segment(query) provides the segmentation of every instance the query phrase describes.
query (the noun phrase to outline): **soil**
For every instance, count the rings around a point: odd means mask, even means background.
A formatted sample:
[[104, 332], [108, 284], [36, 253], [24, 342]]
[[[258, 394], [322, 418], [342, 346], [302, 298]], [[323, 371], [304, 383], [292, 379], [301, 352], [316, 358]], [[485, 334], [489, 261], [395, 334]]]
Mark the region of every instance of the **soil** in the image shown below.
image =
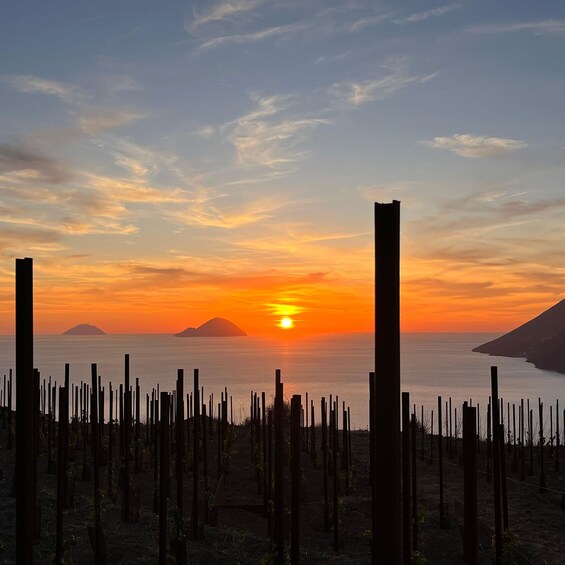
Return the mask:
[[[264, 496], [260, 491], [260, 473], [253, 457], [249, 426], [235, 426], [231, 433], [223, 506], [215, 509], [208, 506], [209, 524], [201, 525], [198, 540], [189, 538], [192, 504], [192, 474], [189, 460], [184, 475], [184, 509], [183, 528], [187, 535], [187, 563], [232, 565], [241, 564], [268, 564], [273, 562], [266, 515], [263, 507]], [[301, 564], [370, 564], [371, 506], [369, 475], [369, 434], [365, 431], [353, 431], [352, 436], [352, 460], [350, 492], [346, 492], [344, 471], [340, 472], [338, 514], [339, 550], [334, 550], [334, 530], [324, 531], [323, 485], [319, 451], [314, 465], [310, 453], [302, 452], [303, 486], [300, 539]], [[555, 469], [555, 451], [545, 448], [547, 489], [540, 491], [539, 461], [534, 461], [534, 475], [520, 481], [520, 458], [516, 472], [512, 470], [513, 452], [507, 452], [509, 525], [516, 563], [565, 563], [565, 511], [562, 505], [565, 476], [565, 463], [559, 473]], [[444, 488], [449, 527], [442, 530], [439, 523], [439, 491], [437, 458], [430, 458], [428, 439], [423, 461], [418, 447], [417, 473], [420, 559], [413, 562], [444, 565], [462, 562], [462, 533], [463, 470], [459, 463], [460, 452], [450, 452], [448, 441], [444, 455]], [[148, 447], [141, 470], [133, 475], [133, 484], [140, 489], [139, 521], [125, 524], [121, 519], [121, 496], [117, 486], [118, 471], [114, 469], [113, 489], [119, 493], [115, 500], [107, 496], [107, 464], [101, 468], [102, 504], [102, 523], [107, 561], [110, 565], [157, 564], [159, 540], [158, 516], [154, 511], [154, 485], [150, 451]], [[82, 455], [79, 450], [71, 467], [77, 478], [73, 507], [64, 511], [65, 564], [89, 564], [95, 562], [86, 527], [93, 522], [93, 481], [82, 479]], [[41, 437], [42, 452], [38, 459], [38, 496], [41, 515], [41, 533], [34, 546], [35, 564], [53, 563], [55, 544], [56, 474], [47, 473], [46, 437]], [[15, 449], [6, 450], [7, 429], [0, 430], [0, 564], [15, 563], [15, 500], [12, 496]], [[479, 459], [478, 493], [479, 511], [479, 564], [492, 563], [493, 490], [486, 471], [485, 448], [482, 444]], [[208, 442], [209, 503], [218, 484], [217, 437], [214, 431]], [[173, 519], [176, 503], [176, 483], [172, 457], [169, 506], [169, 529], [174, 530]], [[290, 476], [288, 462], [285, 468], [287, 518], [290, 511]], [[198, 511], [203, 519], [206, 506], [201, 499]], [[332, 521], [331, 497], [332, 478], [329, 476], [330, 516]], [[200, 466], [201, 497], [204, 491], [203, 470]], [[142, 443], [146, 436], [142, 426]]]

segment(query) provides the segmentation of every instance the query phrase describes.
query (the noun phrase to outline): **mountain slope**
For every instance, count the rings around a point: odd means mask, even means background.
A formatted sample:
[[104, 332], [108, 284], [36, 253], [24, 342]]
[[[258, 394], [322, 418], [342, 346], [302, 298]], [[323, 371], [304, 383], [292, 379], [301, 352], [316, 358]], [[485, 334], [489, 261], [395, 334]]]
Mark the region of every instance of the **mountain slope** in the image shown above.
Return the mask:
[[79, 324], [62, 333], [62, 335], [107, 335], [104, 331], [97, 327], [93, 325], [87, 324]]
[[476, 347], [473, 351], [499, 356], [514, 357], [525, 357], [527, 361], [531, 362], [537, 367], [561, 372], [565, 372], [565, 298], [536, 317], [501, 337]]

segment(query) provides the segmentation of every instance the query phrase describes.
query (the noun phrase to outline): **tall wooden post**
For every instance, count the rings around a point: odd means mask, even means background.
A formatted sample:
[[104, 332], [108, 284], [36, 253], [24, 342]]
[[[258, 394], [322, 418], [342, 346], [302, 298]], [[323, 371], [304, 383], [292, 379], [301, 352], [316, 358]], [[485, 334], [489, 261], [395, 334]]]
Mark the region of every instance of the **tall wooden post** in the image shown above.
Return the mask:
[[411, 434], [410, 425], [410, 400], [408, 392], [402, 392], [402, 502], [403, 544], [403, 561], [404, 565], [410, 565], [411, 561], [411, 542], [410, 538], [411, 534], [410, 493], [411, 486], [410, 481], [410, 438]]
[[500, 456], [501, 445], [500, 444], [500, 420], [499, 409], [498, 386], [498, 375], [496, 366], [491, 366], [491, 373], [492, 401], [492, 422], [493, 444], [492, 448], [493, 460], [494, 488], [495, 543], [496, 557], [496, 564], [499, 565], [502, 559], [502, 527], [501, 504], [501, 479]]
[[374, 429], [371, 433], [375, 453], [387, 463], [376, 467], [374, 478], [375, 488], [372, 502], [374, 539], [372, 560], [373, 564], [388, 565], [401, 562], [402, 547], [401, 542], [400, 449], [400, 281], [399, 274], [400, 252], [400, 202], [394, 201], [390, 204], [375, 203], [375, 373], [376, 377]]
[[169, 394], [166, 392], [161, 392], [160, 447], [160, 464], [159, 529], [159, 565], [167, 565], [167, 510], [168, 490], [169, 468]]
[[301, 405], [301, 395], [293, 395], [291, 401], [291, 498], [291, 565], [298, 565], [300, 561], [300, 517], [301, 463], [301, 448], [300, 427]]
[[193, 490], [192, 513], [192, 539], [196, 540], [199, 536], [199, 531], [198, 524], [199, 520], [198, 513], [198, 500], [199, 478], [198, 468], [199, 466], [199, 446], [200, 410], [199, 369], [194, 369], [193, 415], [193, 432], [194, 436], [193, 441]]
[[[445, 514], [444, 489], [443, 478], [443, 458], [442, 423], [442, 401], [441, 396], [438, 396], [438, 454], [439, 476], [439, 498], [440, 496], [439, 504], [440, 526], [443, 529], [447, 527], [447, 522]], [[457, 429], [457, 417], [456, 419], [456, 431]], [[457, 431], [456, 433], [456, 439], [457, 437]], [[455, 414], [457, 413], [455, 409]]]
[[124, 444], [123, 448], [124, 458], [124, 471], [122, 489], [122, 520], [126, 522], [130, 521], [130, 444], [131, 422], [131, 409], [130, 372], [129, 354], [126, 354], [124, 361], [124, 376], [125, 380], [124, 389], [124, 397], [123, 438]]
[[284, 561], [284, 467], [283, 463], [284, 437], [284, 428], [283, 384], [281, 380], [280, 370], [276, 369], [275, 417], [274, 424], [275, 428], [274, 432], [275, 438], [274, 471], [275, 475], [274, 482], [274, 530], [275, 552], [275, 561], [276, 565], [282, 565]]
[[16, 460], [15, 464], [16, 500], [16, 563], [23, 565], [33, 564], [33, 546], [36, 516], [36, 488], [35, 415], [35, 382], [33, 366], [33, 260], [30, 258], [16, 259], [16, 427]]
[[323, 486], [323, 504], [324, 526], [324, 531], [328, 533], [330, 529], [329, 518], [328, 484], [328, 434], [326, 401], [324, 396], [321, 399], [321, 444], [322, 464]]
[[97, 364], [91, 364], [91, 380], [92, 384], [91, 397], [91, 446], [93, 463], [94, 483], [94, 509], [95, 513], [94, 524], [94, 546], [95, 562], [97, 565], [103, 563], [101, 524], [101, 501], [100, 480], [99, 457], [99, 448], [98, 443], [99, 439], [98, 418], [98, 396], [97, 373]]
[[176, 470], [177, 492], [177, 505], [181, 529], [184, 511], [183, 496], [183, 478], [184, 448], [183, 450], [184, 436], [184, 370], [178, 369], [177, 376], [177, 393], [176, 397], [177, 401], [176, 411], [177, 409], [175, 431], [176, 435], [175, 439], [176, 445]]
[[61, 565], [63, 562], [63, 510], [65, 506], [66, 488], [67, 447], [68, 443], [68, 388], [64, 387], [59, 389], [59, 426], [57, 472], [57, 497], [56, 520], [56, 548], [54, 561], [55, 565]]
[[416, 447], [416, 431], [417, 433], [416, 416], [414, 412], [411, 418], [411, 461], [412, 483], [412, 492], [411, 496], [412, 500], [412, 547], [414, 551], [418, 551], [418, 517], [417, 494], [417, 473], [416, 456], [417, 452]]
[[477, 503], [477, 491], [476, 430], [476, 408], [472, 407], [464, 407], [463, 414], [463, 441], [464, 463], [464, 561], [465, 565], [476, 565], [478, 562], [478, 534]]

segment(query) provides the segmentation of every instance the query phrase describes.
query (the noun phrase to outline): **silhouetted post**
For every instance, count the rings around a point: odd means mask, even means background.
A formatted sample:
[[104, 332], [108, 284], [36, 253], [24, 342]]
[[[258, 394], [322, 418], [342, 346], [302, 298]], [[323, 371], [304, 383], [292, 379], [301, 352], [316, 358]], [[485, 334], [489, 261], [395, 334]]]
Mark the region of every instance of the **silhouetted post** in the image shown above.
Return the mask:
[[495, 544], [496, 552], [496, 561], [497, 565], [501, 564], [502, 554], [502, 534], [501, 511], [501, 478], [500, 455], [501, 448], [500, 443], [500, 423], [499, 410], [498, 387], [498, 380], [497, 367], [492, 365], [491, 370], [492, 404], [493, 453], [494, 491]]
[[97, 565], [104, 562], [102, 547], [101, 516], [101, 511], [100, 507], [101, 501], [99, 459], [99, 449], [98, 442], [99, 438], [98, 421], [97, 365], [92, 363], [91, 368], [92, 389], [91, 394], [91, 444], [93, 464], [94, 480], [94, 509], [95, 513], [94, 526], [94, 546], [95, 562]]
[[516, 423], [516, 407], [514, 403], [512, 405], [512, 418], [513, 432], [512, 434], [513, 450], [512, 471], [515, 472], [517, 471], [517, 442], [516, 438], [517, 434]]
[[544, 461], [544, 449], [545, 439], [543, 433], [543, 404], [540, 399], [538, 399], [539, 421], [539, 448], [540, 458], [539, 456], [540, 464], [540, 484], [539, 489], [541, 493], [545, 492], [546, 488], [546, 481]]
[[114, 423], [113, 425], [114, 411], [114, 396], [111, 382], [109, 382], [109, 412], [108, 435], [108, 467], [107, 476], [108, 484], [107, 486], [108, 498], [113, 499], [113, 432]]
[[520, 443], [521, 461], [520, 480], [525, 480], [525, 422], [524, 401], [525, 400], [521, 399], [519, 415], [520, 425]]
[[[375, 391], [376, 387], [375, 382], [375, 373], [370, 371], [369, 376], [369, 429], [371, 434], [372, 434], [371, 430], [375, 430], [375, 412], [376, 408]], [[377, 463], [376, 454], [376, 447], [371, 435], [369, 443], [370, 461], [369, 474], [371, 489], [371, 495], [374, 500], [375, 497], [375, 475]], [[374, 544], [374, 535], [371, 543]], [[373, 516], [373, 527], [375, 518]]]
[[410, 493], [410, 417], [410, 400], [408, 392], [402, 392], [402, 492], [403, 512], [402, 516], [403, 532], [402, 543], [403, 541], [403, 564], [410, 565], [411, 561], [411, 534]]
[[534, 454], [533, 448], [534, 444], [533, 439], [533, 409], [528, 409], [529, 417], [529, 423], [528, 427], [529, 433], [529, 474], [531, 477], [534, 473], [533, 465], [534, 459], [533, 452]]
[[273, 543], [273, 496], [272, 487], [273, 481], [272, 472], [273, 474], [272, 465], [272, 444], [273, 412], [271, 408], [267, 413], [267, 497], [268, 503], [267, 507], [268, 517], [268, 532], [271, 544], [271, 550]]
[[293, 395], [291, 401], [291, 485], [292, 491], [291, 506], [291, 565], [298, 565], [300, 561], [300, 517], [301, 463], [301, 448], [300, 427], [301, 405], [301, 395]]
[[336, 399], [334, 403], [334, 409], [330, 408], [330, 427], [332, 430], [332, 471], [333, 511], [334, 547], [334, 551], [339, 551], [339, 510], [338, 503], [339, 477], [337, 464], [338, 442], [338, 426], [337, 421], [338, 403]]
[[558, 474], [559, 470], [559, 413], [559, 399], [557, 399], [555, 406], [555, 470]]
[[202, 403], [202, 408], [202, 443], [203, 467], [204, 489], [204, 523], [209, 524], [208, 501], [208, 495], [209, 491], [208, 480], [208, 433], [211, 428], [209, 424], [210, 418], [207, 421], [206, 403]]
[[159, 511], [159, 463], [160, 459], [159, 455], [160, 439], [159, 406], [159, 396], [156, 392], [154, 406], [154, 416], [155, 420], [154, 425], [154, 434], [153, 441], [154, 445], [153, 452], [153, 472], [154, 488], [153, 511], [157, 515]]
[[377, 466], [374, 480], [376, 487], [372, 503], [373, 507], [373, 563], [387, 565], [401, 562], [400, 446], [400, 327], [399, 323], [400, 297], [399, 263], [400, 259], [400, 202], [394, 201], [390, 204], [375, 203], [375, 370], [376, 380], [375, 403], [375, 429], [371, 430], [377, 453], [387, 464]]
[[509, 515], [508, 511], [507, 488], [506, 458], [503, 439], [504, 437], [504, 426], [501, 422], [500, 427], [500, 436], [502, 439], [500, 447], [501, 447], [500, 456], [501, 482], [502, 509], [503, 527], [503, 531], [506, 532], [509, 528]]
[[267, 437], [266, 435], [267, 431], [266, 412], [266, 395], [263, 390], [261, 397], [262, 423], [262, 468], [263, 490], [263, 499], [265, 505], [268, 501], [267, 472]]
[[135, 471], [136, 473], [140, 471], [140, 455], [139, 451], [140, 441], [140, 393], [139, 378], [136, 378], [136, 391], [135, 395], [136, 409], [135, 432], [135, 445], [134, 449], [135, 465]]
[[489, 398], [489, 402], [487, 406], [487, 435], [486, 442], [487, 446], [486, 461], [486, 474], [487, 482], [492, 483], [491, 458], [492, 460], [492, 439], [491, 441], [492, 427], [491, 402]]
[[310, 423], [311, 429], [310, 447], [311, 461], [315, 466], [316, 462], [316, 446], [315, 423], [315, 418], [314, 401], [310, 399], [311, 405], [310, 409], [311, 411]]
[[327, 418], [325, 397], [321, 397], [321, 431], [322, 437], [321, 441], [322, 463], [323, 487], [323, 495], [324, 499], [323, 503], [324, 525], [324, 531], [328, 533], [330, 528], [329, 523], [328, 485], [327, 483], [328, 471], [328, 458], [327, 453], [328, 449], [327, 432]]
[[341, 460], [341, 468], [345, 473], [345, 483], [346, 495], [349, 495], [350, 488], [349, 471], [349, 448], [348, 441], [349, 439], [347, 426], [348, 420], [347, 415], [347, 411], [345, 405], [345, 401], [343, 401], [342, 416], [342, 433], [343, 437], [342, 444], [343, 444]]
[[16, 508], [16, 563], [23, 565], [33, 564], [33, 546], [36, 516], [36, 487], [35, 418], [35, 383], [33, 367], [33, 260], [30, 258], [16, 259], [16, 460], [15, 464]]
[[184, 508], [183, 499], [183, 445], [184, 441], [183, 437], [184, 405], [184, 373], [183, 369], [178, 369], [177, 374], [176, 393], [177, 409], [175, 431], [176, 435], [175, 439], [176, 443], [176, 478], [177, 484], [176, 488], [177, 494], [177, 505], [180, 521], [180, 526], [182, 529], [183, 513]]
[[149, 447], [149, 442], [150, 422], [150, 406], [149, 393], [146, 393], [146, 429], [145, 448]]
[[418, 518], [417, 495], [417, 482], [416, 435], [417, 428], [416, 415], [412, 413], [411, 420], [411, 459], [412, 481], [412, 549], [416, 552], [418, 549]]
[[122, 490], [122, 520], [126, 522], [130, 521], [130, 443], [131, 421], [131, 411], [132, 407], [130, 385], [130, 363], [129, 354], [126, 353], [124, 363], [125, 363], [124, 370], [125, 381], [124, 388], [125, 397], [124, 398], [124, 420], [123, 424], [124, 428], [123, 436], [124, 440], [124, 470]]
[[160, 397], [161, 408], [160, 429], [160, 469], [159, 524], [159, 565], [167, 565], [167, 511], [168, 489], [169, 459], [169, 394], [166, 392], [161, 392]]
[[421, 444], [420, 457], [421, 461], [424, 461], [425, 455], [425, 435], [424, 414], [424, 407], [425, 406], [421, 405], [421, 420], [420, 418], [421, 426]]
[[8, 404], [7, 402], [8, 410], [8, 424], [7, 445], [7, 449], [10, 450], [12, 449], [12, 441], [13, 437], [12, 424], [12, 398], [13, 380], [12, 369], [9, 370], [8, 393]]
[[430, 448], [429, 465], [431, 466], [433, 463], [433, 450], [434, 442], [433, 438], [434, 424], [434, 412], [432, 409], [431, 413], [430, 432]]
[[199, 369], [194, 369], [194, 380], [193, 407], [194, 411], [193, 416], [193, 487], [192, 514], [192, 522], [191, 526], [192, 538], [195, 540], [199, 538], [198, 496], [199, 472], [199, 448], [200, 406], [199, 373]]
[[476, 565], [478, 562], [478, 530], [477, 507], [477, 477], [476, 448], [475, 444], [476, 440], [476, 409], [473, 407], [464, 407], [463, 414], [464, 488], [464, 561], [465, 565]]
[[439, 477], [439, 495], [440, 499], [439, 504], [440, 528], [444, 529], [448, 526], [445, 514], [445, 509], [443, 481], [443, 452], [442, 429], [442, 401], [441, 396], [438, 396], [437, 403], [438, 401], [438, 455]]
[[281, 378], [280, 370], [276, 369], [276, 376], [275, 415], [274, 428], [275, 441], [274, 470], [275, 474], [274, 481], [274, 530], [275, 552], [275, 561], [276, 565], [283, 565], [284, 561], [284, 470], [283, 461], [284, 439], [284, 408], [283, 385]]
[[57, 497], [56, 520], [56, 548], [54, 561], [55, 565], [63, 565], [63, 510], [65, 505], [66, 477], [66, 456], [67, 452], [66, 447], [68, 443], [68, 389], [64, 388], [60, 388], [59, 395], [59, 426], [57, 472]]
[[476, 417], [477, 429], [476, 442], [477, 454], [480, 454], [481, 435], [480, 418], [480, 405], [481, 404], [477, 403], [476, 408]]
[[[449, 449], [449, 453], [451, 460], [453, 457], [453, 436], [452, 431], [453, 433], [452, 418], [452, 400], [450, 396], [449, 399]], [[447, 415], [446, 413], [446, 417], [447, 419]]]

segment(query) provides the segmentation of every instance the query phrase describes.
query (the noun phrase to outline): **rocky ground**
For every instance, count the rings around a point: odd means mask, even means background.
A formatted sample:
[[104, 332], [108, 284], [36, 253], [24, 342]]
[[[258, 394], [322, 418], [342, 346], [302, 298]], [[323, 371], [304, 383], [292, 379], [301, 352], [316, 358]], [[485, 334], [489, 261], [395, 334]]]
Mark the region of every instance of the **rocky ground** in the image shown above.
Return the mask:
[[[272, 559], [266, 514], [257, 508], [263, 503], [263, 494], [259, 493], [256, 465], [252, 457], [249, 427], [238, 426], [233, 429], [229, 454], [229, 471], [226, 476], [224, 507], [215, 512], [209, 507], [209, 523], [216, 517], [216, 525], [202, 524], [198, 540], [187, 539], [188, 564], [270, 564]], [[345, 476], [341, 473], [338, 509], [339, 550], [334, 551], [334, 530], [324, 531], [322, 472], [306, 452], [302, 454], [303, 479], [303, 498], [301, 508], [301, 563], [370, 564], [370, 506], [368, 432], [357, 431], [352, 434], [353, 465], [349, 495], [345, 490]], [[508, 499], [510, 530], [509, 545], [521, 554], [515, 554], [516, 563], [565, 563], [565, 511], [561, 505], [565, 473], [555, 471], [554, 458], [549, 458], [547, 464], [547, 490], [540, 492], [536, 460], [536, 474], [520, 482], [518, 473], [511, 471], [512, 455], [508, 454]], [[445, 496], [450, 525], [448, 529], [440, 529], [438, 513], [438, 481], [437, 460], [426, 453], [424, 459], [417, 462], [418, 487], [419, 547], [421, 555], [415, 563], [450, 564], [462, 562], [462, 540], [460, 526], [462, 521], [463, 475], [458, 454], [444, 456]], [[158, 516], [153, 511], [154, 485], [149, 450], [142, 470], [134, 475], [134, 484], [140, 491], [139, 522], [122, 523], [120, 496], [113, 500], [107, 496], [107, 466], [102, 467], [101, 482], [103, 486], [102, 517], [107, 563], [113, 565], [158, 563]], [[81, 480], [81, 456], [79, 452], [73, 465], [77, 478], [74, 505], [64, 513], [65, 564], [87, 564], [95, 562], [86, 529], [93, 519], [93, 482]], [[6, 450], [6, 429], [0, 432], [0, 564], [15, 563], [15, 501], [12, 497], [14, 450]], [[56, 475], [47, 473], [46, 454], [38, 458], [38, 493], [41, 510], [41, 535], [34, 547], [35, 563], [52, 563], [55, 546]], [[492, 486], [487, 480], [483, 459], [479, 459], [479, 492], [480, 540], [479, 563], [492, 563], [491, 529], [493, 517]], [[217, 481], [217, 438], [213, 434], [208, 443], [209, 501], [211, 505]], [[185, 514], [189, 517], [192, 501], [192, 472], [185, 472], [184, 494]], [[173, 512], [176, 499], [174, 473], [171, 473], [170, 526], [173, 530]], [[187, 532], [191, 522], [185, 517], [184, 526]], [[204, 517], [205, 503], [200, 504], [200, 514]], [[285, 467], [286, 476], [290, 484], [289, 467]], [[290, 503], [290, 491], [286, 491], [285, 500]]]

